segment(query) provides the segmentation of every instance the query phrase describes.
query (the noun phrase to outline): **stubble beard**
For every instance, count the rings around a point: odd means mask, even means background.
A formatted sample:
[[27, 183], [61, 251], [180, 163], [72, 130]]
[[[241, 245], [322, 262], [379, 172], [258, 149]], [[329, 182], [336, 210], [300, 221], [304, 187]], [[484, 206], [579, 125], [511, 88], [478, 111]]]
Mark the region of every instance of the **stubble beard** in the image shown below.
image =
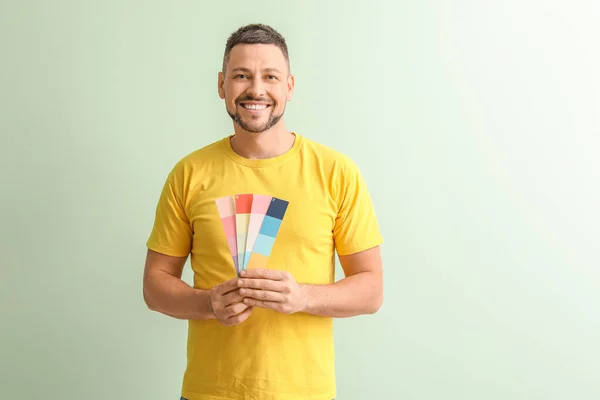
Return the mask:
[[269, 129], [275, 125], [280, 121], [283, 116], [285, 112], [285, 105], [283, 110], [280, 115], [273, 115], [276, 107], [275, 103], [270, 104], [271, 111], [267, 119], [263, 124], [257, 125], [259, 123], [253, 121], [249, 123], [243, 121], [241, 116], [239, 112], [238, 113], [237, 108], [242, 106], [236, 101], [236, 110], [235, 114], [226, 109], [227, 112], [234, 122], [238, 124], [241, 128], [249, 132], [256, 133], [260, 133], [265, 131]]

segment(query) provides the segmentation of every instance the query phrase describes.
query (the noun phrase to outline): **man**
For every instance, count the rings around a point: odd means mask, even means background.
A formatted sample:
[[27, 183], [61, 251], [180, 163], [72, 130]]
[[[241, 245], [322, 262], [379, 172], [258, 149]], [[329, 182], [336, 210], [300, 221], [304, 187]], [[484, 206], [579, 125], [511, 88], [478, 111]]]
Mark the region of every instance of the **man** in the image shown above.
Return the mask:
[[[159, 200], [153, 229], [147, 243], [148, 249], [144, 275], [144, 298], [149, 308], [173, 317], [189, 321], [187, 363], [181, 397], [190, 400], [241, 399], [268, 400], [306, 399], [333, 399], [336, 394], [332, 321], [337, 318], [376, 313], [382, 302], [382, 264], [379, 247], [382, 240], [367, 188], [356, 165], [346, 156], [286, 129], [282, 116], [294, 90], [294, 78], [291, 73], [286, 42], [278, 32], [266, 25], [254, 24], [239, 28], [227, 41], [222, 70], [218, 75], [218, 93], [233, 121], [234, 134], [191, 153], [179, 161], [168, 176]], [[189, 254], [195, 280], [192, 288], [181, 280], [183, 266]], [[334, 283], [334, 264], [335, 250], [346, 276]]]

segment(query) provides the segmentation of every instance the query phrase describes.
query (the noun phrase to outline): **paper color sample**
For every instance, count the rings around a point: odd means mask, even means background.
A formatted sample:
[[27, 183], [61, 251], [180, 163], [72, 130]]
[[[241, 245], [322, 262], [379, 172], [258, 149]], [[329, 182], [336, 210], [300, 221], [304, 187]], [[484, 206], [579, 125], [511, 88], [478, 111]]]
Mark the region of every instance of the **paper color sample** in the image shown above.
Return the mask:
[[218, 210], [224, 230], [228, 245], [236, 271], [239, 275], [239, 272], [237, 242], [236, 231], [236, 215], [235, 202], [233, 196], [226, 196], [216, 200]]
[[237, 194], [235, 197], [235, 212], [236, 226], [238, 266], [238, 272], [242, 270], [244, 263], [244, 258], [246, 250], [249, 224], [253, 200], [253, 194]]
[[247, 238], [245, 256], [241, 266], [240, 270], [246, 269], [253, 249], [265, 216], [267, 212], [272, 199], [272, 196], [258, 195], [254, 195], [252, 205], [248, 230], [248, 234]]
[[244, 262], [243, 268], [265, 268], [286, 211], [289, 204], [287, 201], [276, 198], [272, 198], [266, 213], [263, 219], [260, 229], [253, 246], [248, 263]]

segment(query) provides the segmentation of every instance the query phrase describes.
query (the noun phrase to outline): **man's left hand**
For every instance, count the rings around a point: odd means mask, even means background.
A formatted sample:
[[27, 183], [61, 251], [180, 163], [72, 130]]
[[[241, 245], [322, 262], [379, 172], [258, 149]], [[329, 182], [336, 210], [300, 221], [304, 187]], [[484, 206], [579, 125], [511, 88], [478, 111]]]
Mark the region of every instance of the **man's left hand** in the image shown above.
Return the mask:
[[271, 309], [286, 314], [292, 314], [301, 311], [305, 308], [306, 300], [304, 292], [301, 286], [288, 271], [283, 271], [257, 268], [245, 270], [241, 273], [241, 278], [237, 285], [240, 287], [240, 294], [245, 298], [243, 303], [252, 306]]

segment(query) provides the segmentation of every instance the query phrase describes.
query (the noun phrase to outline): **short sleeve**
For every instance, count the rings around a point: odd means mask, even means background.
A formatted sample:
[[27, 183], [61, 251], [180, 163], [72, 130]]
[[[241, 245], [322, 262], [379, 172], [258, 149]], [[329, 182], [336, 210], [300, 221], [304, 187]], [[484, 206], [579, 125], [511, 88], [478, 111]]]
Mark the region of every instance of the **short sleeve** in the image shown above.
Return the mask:
[[156, 208], [154, 224], [149, 238], [147, 242], [147, 247], [151, 250], [173, 256], [183, 257], [189, 255], [191, 250], [192, 238], [192, 229], [184, 207], [183, 194], [183, 179], [179, 171], [176, 166], [169, 175], [164, 185]]
[[338, 196], [339, 209], [336, 219], [333, 233], [336, 249], [339, 255], [347, 255], [362, 251], [380, 245], [383, 241], [379, 228], [371, 197], [366, 184], [357, 166], [351, 162], [349, 166], [343, 174], [342, 185], [342, 189]]

